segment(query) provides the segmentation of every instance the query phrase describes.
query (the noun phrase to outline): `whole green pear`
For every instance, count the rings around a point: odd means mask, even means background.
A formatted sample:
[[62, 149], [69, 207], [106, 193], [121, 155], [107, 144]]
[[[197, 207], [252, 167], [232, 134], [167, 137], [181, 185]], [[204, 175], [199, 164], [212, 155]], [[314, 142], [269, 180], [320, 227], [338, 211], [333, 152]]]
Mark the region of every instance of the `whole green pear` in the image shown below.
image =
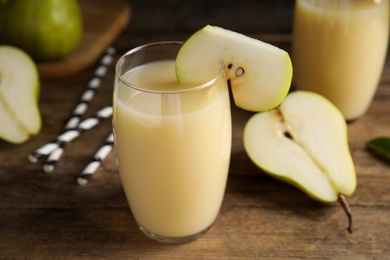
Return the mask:
[[63, 58], [74, 50], [80, 42], [83, 30], [81, 9], [77, 0], [13, 0], [8, 2], [4, 13], [3, 28], [5, 35], [12, 44], [24, 50], [37, 61], [48, 61]]

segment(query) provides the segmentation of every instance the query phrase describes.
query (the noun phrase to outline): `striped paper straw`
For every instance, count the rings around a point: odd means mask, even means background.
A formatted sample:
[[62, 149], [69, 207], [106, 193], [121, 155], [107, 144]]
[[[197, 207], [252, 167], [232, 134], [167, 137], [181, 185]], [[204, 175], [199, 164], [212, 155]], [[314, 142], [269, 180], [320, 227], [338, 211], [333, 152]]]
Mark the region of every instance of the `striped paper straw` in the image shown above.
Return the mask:
[[[94, 96], [96, 91], [100, 85], [102, 79], [105, 75], [107, 71], [108, 67], [112, 62], [113, 56], [116, 52], [115, 48], [109, 46], [105, 52], [99, 63], [99, 67], [95, 70], [94, 75], [88, 83], [85, 90], [82, 95], [78, 103], [74, 109], [71, 116], [67, 121], [63, 131], [66, 131], [72, 129], [77, 128], [82, 116], [87, 109], [90, 102]], [[65, 143], [55, 148], [55, 146], [51, 146], [48, 155], [48, 157], [43, 167], [44, 172], [49, 172], [53, 171], [57, 162], [63, 154]]]
[[111, 150], [114, 143], [114, 138], [112, 133], [108, 136], [103, 144], [98, 150], [95, 154], [92, 160], [89, 162], [80, 175], [77, 179], [77, 183], [81, 186], [82, 186], [88, 183], [89, 178], [95, 173], [100, 166], [103, 160], [104, 160]]
[[100, 85], [102, 79], [105, 75], [107, 71], [108, 67], [112, 62], [113, 56], [116, 52], [116, 51], [113, 47], [109, 47], [106, 51], [104, 56], [101, 58], [99, 67], [95, 71], [94, 75], [88, 83], [86, 88], [81, 97], [78, 103], [74, 109], [72, 115], [68, 120], [65, 126], [65, 130], [76, 128], [81, 119], [82, 115], [84, 114], [87, 109], [90, 102], [94, 96], [97, 90]]
[[56, 138], [53, 142], [46, 144], [35, 151], [29, 155], [29, 160], [32, 162], [37, 162], [39, 157], [47, 155], [51, 153], [59, 147], [62, 147], [79, 136], [83, 132], [92, 128], [98, 124], [101, 120], [112, 116], [112, 106], [107, 106], [100, 110], [93, 116], [84, 120], [79, 124], [77, 128], [73, 129], [69, 129]]

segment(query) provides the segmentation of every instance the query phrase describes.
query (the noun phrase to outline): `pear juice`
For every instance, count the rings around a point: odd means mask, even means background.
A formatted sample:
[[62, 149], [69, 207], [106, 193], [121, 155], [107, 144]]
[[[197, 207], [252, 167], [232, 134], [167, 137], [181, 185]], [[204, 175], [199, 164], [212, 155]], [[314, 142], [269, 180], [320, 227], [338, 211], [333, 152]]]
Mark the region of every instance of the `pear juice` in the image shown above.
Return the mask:
[[[113, 105], [114, 109], [113, 121], [115, 137], [116, 151], [120, 175], [127, 199], [133, 214], [140, 228], [157, 236], [174, 238], [190, 236], [210, 227], [218, 214], [224, 194], [230, 158], [231, 142], [231, 119], [228, 89], [224, 77], [219, 77], [209, 86], [198, 87], [191, 85], [178, 84], [175, 73], [175, 60], [152, 62], [132, 69], [121, 77], [131, 83], [133, 87], [125, 86], [122, 81], [116, 80]], [[145, 88], [140, 92], [137, 86]]]

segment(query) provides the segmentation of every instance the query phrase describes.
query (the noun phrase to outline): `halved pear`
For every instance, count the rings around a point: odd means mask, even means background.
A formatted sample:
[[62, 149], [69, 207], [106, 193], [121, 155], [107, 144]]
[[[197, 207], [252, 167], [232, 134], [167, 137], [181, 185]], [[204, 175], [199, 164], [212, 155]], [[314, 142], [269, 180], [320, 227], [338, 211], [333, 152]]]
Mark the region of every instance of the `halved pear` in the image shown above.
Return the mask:
[[[23, 129], [19, 123], [15, 120], [0, 96], [0, 138], [6, 141], [13, 143], [21, 143], [27, 140], [28, 138], [28, 133]], [[1, 88], [1, 83], [0, 86]]]
[[178, 54], [176, 60], [176, 73], [177, 77], [180, 82], [201, 83], [209, 80], [216, 75], [221, 63], [223, 64], [226, 76], [231, 85], [234, 101], [237, 106], [250, 111], [266, 111], [275, 107], [281, 103], [287, 94], [290, 87], [292, 76], [292, 65], [290, 57], [287, 52], [275, 46], [223, 28], [207, 25], [202, 29], [193, 34], [190, 38], [185, 41]]
[[345, 203], [344, 197], [354, 193], [357, 183], [355, 170], [348, 144], [347, 125], [340, 111], [330, 102], [318, 94], [305, 91], [296, 91], [289, 94], [278, 108], [270, 111], [256, 114], [251, 117], [244, 128], [243, 139], [245, 150], [252, 161], [267, 173], [276, 178], [294, 185], [305, 192], [314, 199], [326, 202], [333, 202], [339, 200], [342, 204]]
[[0, 138], [12, 143], [21, 143], [29, 139], [30, 136], [38, 133], [41, 128], [41, 119], [38, 104], [38, 99], [40, 87], [38, 70], [33, 60], [25, 52], [18, 48], [12, 46], [2, 45], [0, 48], [0, 132]]

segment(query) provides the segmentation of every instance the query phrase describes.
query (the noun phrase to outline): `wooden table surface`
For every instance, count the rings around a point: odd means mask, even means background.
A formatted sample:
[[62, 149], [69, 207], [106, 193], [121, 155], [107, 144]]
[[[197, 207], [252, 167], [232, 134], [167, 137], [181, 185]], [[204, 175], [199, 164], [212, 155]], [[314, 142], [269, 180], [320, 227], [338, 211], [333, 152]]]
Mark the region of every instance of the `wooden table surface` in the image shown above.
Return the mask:
[[[349, 143], [357, 171], [358, 185], [356, 192], [348, 199], [355, 217], [356, 232], [350, 234], [346, 231], [347, 221], [342, 209], [337, 203], [325, 205], [315, 201], [293, 187], [273, 179], [262, 172], [251, 163], [242, 146], [242, 130], [251, 113], [233, 108], [233, 144], [230, 169], [225, 198], [219, 215], [214, 225], [206, 235], [191, 243], [175, 245], [168, 245], [150, 240], [139, 231], [127, 204], [121, 184], [112, 151], [86, 186], [77, 186], [76, 179], [111, 130], [111, 119], [103, 120], [100, 125], [84, 134], [66, 146], [65, 152], [52, 173], [42, 172], [43, 159], [34, 164], [28, 161], [29, 154], [61, 133], [66, 121], [96, 69], [97, 63], [74, 76], [59, 80], [43, 81], [39, 103], [44, 124], [41, 133], [22, 145], [13, 145], [0, 140], [0, 259], [239, 259], [296, 259], [300, 258], [317, 259], [390, 259], [390, 166], [366, 150], [365, 143], [372, 138], [390, 134], [390, 60], [389, 56], [375, 99], [366, 115], [348, 125]], [[292, 9], [293, 1], [236, 1], [194, 1], [190, 2], [168, 1], [164, 4], [157, 1], [132, 1], [133, 18], [128, 27], [113, 44], [117, 51], [115, 61], [127, 50], [140, 44], [161, 40], [183, 40], [197, 29], [208, 23], [233, 29], [290, 50]], [[111, 65], [85, 115], [90, 117], [99, 109], [111, 103], [115, 65]]]

